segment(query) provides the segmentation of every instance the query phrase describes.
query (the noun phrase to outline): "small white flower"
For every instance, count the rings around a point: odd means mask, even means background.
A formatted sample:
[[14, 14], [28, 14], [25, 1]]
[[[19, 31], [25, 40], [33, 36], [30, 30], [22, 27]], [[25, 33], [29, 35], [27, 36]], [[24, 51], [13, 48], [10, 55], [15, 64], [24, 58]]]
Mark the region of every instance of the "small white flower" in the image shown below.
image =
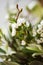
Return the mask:
[[38, 44], [42, 43], [40, 42], [42, 41], [38, 39], [36, 40]]
[[18, 18], [17, 23], [18, 26], [21, 26], [22, 24], [23, 22], [23, 24], [27, 21], [23, 18]]
[[40, 38], [40, 39], [43, 44], [43, 38]]
[[42, 28], [41, 23], [40, 25], [39, 23], [38, 28]]
[[17, 25], [18, 24], [14, 23], [12, 25], [11, 23], [12, 31], [12, 36], [15, 36], [16, 35], [16, 31]]
[[16, 29], [13, 28], [12, 31], [12, 36], [15, 36], [16, 34]]
[[20, 21], [18, 22], [17, 20], [17, 27], [21, 26], [22, 25]]
[[12, 29], [17, 27], [17, 23], [12, 23], [14, 24], [11, 24]]
[[41, 30], [39, 28], [37, 31], [38, 34], [41, 34]]
[[43, 19], [40, 24], [39, 23], [37, 33], [41, 35], [42, 36], [43, 36], [42, 32], [43, 34]]
[[43, 25], [43, 19], [41, 22], [41, 25]]
[[41, 37], [43, 37], [43, 33], [41, 33]]
[[27, 43], [23, 40], [22, 39], [21, 45], [25, 45]]
[[11, 59], [8, 59], [8, 61], [11, 61]]
[[26, 26], [29, 27], [29, 25], [30, 25], [28, 21], [26, 21]]

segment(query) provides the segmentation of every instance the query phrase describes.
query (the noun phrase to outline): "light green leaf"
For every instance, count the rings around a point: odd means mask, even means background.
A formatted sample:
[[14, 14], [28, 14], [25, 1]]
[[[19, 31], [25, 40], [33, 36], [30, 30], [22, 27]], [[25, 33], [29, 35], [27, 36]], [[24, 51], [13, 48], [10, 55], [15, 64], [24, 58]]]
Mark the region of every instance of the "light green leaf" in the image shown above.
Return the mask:
[[27, 48], [27, 49], [36, 53], [36, 52], [39, 53], [43, 53], [41, 46], [36, 44], [29, 44], [29, 46], [25, 48]]

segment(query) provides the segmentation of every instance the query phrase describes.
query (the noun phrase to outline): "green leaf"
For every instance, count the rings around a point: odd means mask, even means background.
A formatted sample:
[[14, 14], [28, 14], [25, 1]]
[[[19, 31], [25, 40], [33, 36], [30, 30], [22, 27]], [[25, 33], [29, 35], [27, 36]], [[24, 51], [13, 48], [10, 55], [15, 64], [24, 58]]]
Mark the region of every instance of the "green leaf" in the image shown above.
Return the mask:
[[4, 50], [0, 48], [0, 53], [6, 53]]
[[36, 53], [36, 52], [39, 53], [43, 53], [42, 49], [40, 45], [32, 44], [31, 44], [27, 47], [26, 47], [28, 50], [33, 51]]
[[16, 22], [16, 19], [11, 17], [10, 19], [9, 17], [10, 22], [12, 23]]
[[14, 62], [5, 61], [1, 63], [0, 64], [1, 65], [20, 65], [18, 63]]

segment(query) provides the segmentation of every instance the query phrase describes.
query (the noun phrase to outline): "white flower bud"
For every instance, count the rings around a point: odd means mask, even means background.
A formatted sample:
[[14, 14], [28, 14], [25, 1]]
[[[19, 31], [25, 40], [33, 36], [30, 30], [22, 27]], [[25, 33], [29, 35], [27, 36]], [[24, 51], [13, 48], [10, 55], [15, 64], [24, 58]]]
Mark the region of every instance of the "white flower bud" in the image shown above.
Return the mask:
[[23, 40], [22, 39], [21, 45], [25, 45], [27, 43]]
[[43, 19], [41, 22], [41, 25], [43, 25]]
[[38, 34], [41, 34], [41, 30], [39, 28], [37, 31]]
[[39, 23], [38, 28], [42, 28], [42, 27]]
[[18, 26], [21, 26], [22, 24], [23, 22], [23, 24], [27, 21], [23, 18], [18, 18], [17, 23]]
[[40, 39], [43, 44], [43, 38], [40, 38]]
[[15, 36], [16, 34], [16, 29], [13, 28], [12, 31], [12, 36]]
[[11, 59], [8, 59], [8, 61], [11, 61]]
[[38, 39], [36, 40], [38, 44], [42, 43], [40, 42], [42, 41]]
[[11, 23], [12, 29], [15, 28], [16, 28], [17, 24], [15, 23], [13, 23], [12, 25]]
[[43, 37], [43, 33], [41, 33], [41, 37]]
[[29, 25], [30, 25], [28, 21], [26, 21], [26, 26], [29, 27]]
[[18, 24], [14, 23], [12, 25], [11, 23], [12, 31], [12, 36], [15, 36], [16, 35], [16, 31], [17, 25]]

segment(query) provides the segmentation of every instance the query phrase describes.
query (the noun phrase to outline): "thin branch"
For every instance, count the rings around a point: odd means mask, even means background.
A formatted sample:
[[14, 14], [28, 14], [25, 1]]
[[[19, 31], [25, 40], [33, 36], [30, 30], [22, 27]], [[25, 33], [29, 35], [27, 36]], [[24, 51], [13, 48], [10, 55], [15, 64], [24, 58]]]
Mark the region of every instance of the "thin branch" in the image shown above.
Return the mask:
[[17, 3], [16, 7], [18, 11], [18, 13], [16, 19], [17, 20], [19, 16], [23, 9], [21, 8], [20, 10]]

